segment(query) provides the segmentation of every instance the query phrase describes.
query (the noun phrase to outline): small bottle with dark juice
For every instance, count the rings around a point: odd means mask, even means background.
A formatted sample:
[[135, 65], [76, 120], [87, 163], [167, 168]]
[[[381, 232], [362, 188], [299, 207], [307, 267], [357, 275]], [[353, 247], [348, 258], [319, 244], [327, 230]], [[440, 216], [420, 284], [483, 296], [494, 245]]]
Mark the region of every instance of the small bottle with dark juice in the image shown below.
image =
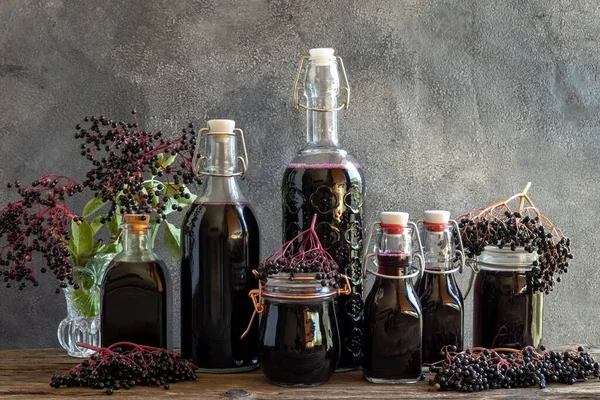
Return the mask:
[[152, 250], [151, 232], [152, 226], [147, 215], [125, 215], [123, 249], [108, 266], [103, 280], [101, 292], [101, 346], [106, 347], [118, 342], [126, 341], [148, 346], [163, 348], [171, 348], [171, 284], [166, 264]]
[[366, 248], [375, 250], [365, 255], [364, 266], [367, 266], [371, 259], [377, 266], [377, 271], [367, 271], [376, 276], [374, 284], [365, 302], [365, 335], [362, 368], [365, 379], [373, 383], [417, 383], [421, 376], [422, 358], [422, 330], [423, 326], [421, 304], [411, 280], [419, 275], [419, 271], [414, 269], [413, 264], [414, 257], [420, 260], [421, 273], [423, 268], [423, 258], [420, 252], [420, 239], [418, 246], [413, 246], [413, 233], [419, 238], [415, 223], [408, 223], [408, 213], [384, 212], [381, 216], [381, 222], [377, 224], [378, 228]]
[[425, 260], [425, 272], [417, 284], [417, 291], [421, 302], [423, 314], [423, 362], [429, 364], [441, 360], [440, 352], [445, 345], [454, 345], [460, 352], [463, 348], [464, 334], [464, 307], [462, 294], [456, 282], [454, 273], [460, 270], [460, 267], [454, 268], [454, 262], [457, 254], [454, 243], [454, 235], [455, 225], [454, 221], [450, 222], [450, 212], [440, 210], [431, 210], [425, 212], [425, 217], [421, 229], [421, 235]]

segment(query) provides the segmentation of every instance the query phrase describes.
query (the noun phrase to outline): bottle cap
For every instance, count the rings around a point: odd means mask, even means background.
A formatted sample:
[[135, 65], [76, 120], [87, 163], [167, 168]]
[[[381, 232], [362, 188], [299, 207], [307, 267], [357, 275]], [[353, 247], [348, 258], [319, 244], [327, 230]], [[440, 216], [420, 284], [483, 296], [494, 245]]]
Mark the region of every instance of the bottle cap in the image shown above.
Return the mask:
[[387, 225], [399, 225], [406, 226], [408, 222], [409, 214], [405, 212], [381, 212], [380, 216], [382, 224]]
[[233, 133], [235, 126], [235, 121], [227, 119], [213, 119], [207, 121], [208, 127], [210, 132], [219, 133]]
[[124, 217], [124, 221], [130, 231], [134, 233], [144, 233], [149, 225], [149, 215], [143, 214], [126, 214]]
[[425, 222], [435, 224], [447, 224], [450, 219], [450, 212], [442, 210], [429, 210], [424, 212], [424, 218]]
[[314, 48], [309, 50], [310, 58], [316, 65], [325, 65], [329, 64], [335, 60], [334, 52], [336, 51], [332, 48]]

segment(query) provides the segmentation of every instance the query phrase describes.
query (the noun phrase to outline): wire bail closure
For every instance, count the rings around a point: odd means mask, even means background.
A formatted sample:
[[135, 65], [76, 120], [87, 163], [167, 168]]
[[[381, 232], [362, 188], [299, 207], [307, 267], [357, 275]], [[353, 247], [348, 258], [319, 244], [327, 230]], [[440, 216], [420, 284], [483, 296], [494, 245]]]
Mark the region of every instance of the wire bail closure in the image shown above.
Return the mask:
[[[333, 297], [341, 295], [350, 295], [352, 291], [349, 279], [345, 274], [341, 274], [345, 282], [343, 287], [331, 292], [322, 294], [300, 295], [291, 295], [271, 294], [263, 293], [262, 283], [259, 281], [259, 289], [252, 289], [249, 294], [254, 306], [254, 311], [246, 331], [241, 335], [240, 339], [243, 339], [249, 332], [257, 314], [261, 314], [266, 310], [263, 301], [263, 297], [268, 297], [282, 299], [302, 300], [305, 299], [315, 299]], [[294, 279], [307, 281], [316, 279], [313, 277], [297, 277]], [[258, 274], [257, 270], [252, 270], [254, 275]]]
[[[418, 269], [411, 265], [413, 272], [407, 275], [395, 276], [380, 274], [379, 272], [368, 269], [367, 265], [370, 258], [376, 255], [376, 253], [372, 252], [365, 253], [363, 260], [363, 277], [366, 277], [368, 273], [382, 278], [399, 280], [404, 279], [410, 279], [422, 276], [425, 270], [425, 264], [422, 244], [417, 224], [409, 220], [408, 225], [413, 228], [413, 234], [417, 237], [418, 251], [413, 253], [414, 257], [419, 260], [419, 267]], [[371, 224], [368, 236], [367, 249], [370, 245], [374, 229], [378, 226], [381, 228], [381, 221], [377, 220]]]
[[[425, 269], [425, 273], [436, 274], [441, 275], [452, 274], [458, 271], [462, 274], [466, 265], [466, 260], [462, 238], [460, 234], [459, 227], [457, 221], [452, 219], [447, 223], [451, 224], [456, 231], [458, 238], [458, 242], [460, 249], [455, 250], [455, 254], [460, 257], [460, 263], [457, 267], [447, 270], [429, 270]], [[424, 220], [418, 220], [417, 223], [418, 226], [424, 225]]]
[[[207, 176], [228, 177], [239, 176], [244, 179], [247, 171], [248, 163], [248, 156], [243, 131], [239, 128], [234, 128], [232, 132], [216, 132], [212, 131], [207, 127], [199, 129], [192, 161], [192, 169], [196, 176]], [[236, 172], [228, 173], [224, 173], [208, 172], [204, 170], [203, 162], [207, 159], [207, 155], [202, 155], [201, 146], [202, 139], [204, 138], [204, 149], [208, 148], [208, 136], [212, 135], [231, 136], [239, 136], [242, 146], [244, 156], [237, 156], [237, 159], [241, 165], [241, 170]]]
[[345, 68], [341, 56], [335, 56], [336, 61], [339, 63], [343, 78], [343, 83], [340, 89], [345, 92], [345, 101], [341, 106], [330, 109], [324, 109], [309, 107], [307, 105], [300, 102], [300, 93], [304, 91], [303, 87], [299, 85], [302, 71], [303, 71], [305, 60], [310, 60], [310, 55], [301, 57], [297, 71], [293, 89], [293, 103], [296, 110], [300, 107], [309, 111], [324, 112], [329, 112], [338, 111], [348, 108], [350, 100], [350, 88]]

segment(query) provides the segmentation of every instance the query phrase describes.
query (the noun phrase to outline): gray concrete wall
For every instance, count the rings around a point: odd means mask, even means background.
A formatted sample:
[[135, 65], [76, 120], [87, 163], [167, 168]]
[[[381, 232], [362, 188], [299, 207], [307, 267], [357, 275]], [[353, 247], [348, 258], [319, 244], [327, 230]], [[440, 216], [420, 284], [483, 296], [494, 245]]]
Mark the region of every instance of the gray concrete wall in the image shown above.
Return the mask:
[[[283, 169], [304, 140], [304, 115], [292, 109], [290, 95], [297, 62], [312, 47], [334, 47], [344, 59], [352, 88], [352, 107], [342, 116], [340, 137], [345, 147], [355, 154], [363, 166], [367, 184], [367, 216], [369, 223], [380, 210], [404, 210], [416, 217], [425, 209], [446, 208], [455, 215], [519, 191], [529, 179], [534, 182], [530, 193], [543, 212], [572, 237], [575, 258], [566, 279], [545, 299], [545, 343], [599, 343], [597, 296], [600, 270], [597, 266], [600, 147], [597, 130], [600, 124], [600, 8], [595, 0], [509, 0], [267, 1], [185, 1], [133, 0], [129, 1], [1, 0], [0, 9], [0, 182], [19, 178], [26, 183], [47, 172], [65, 173], [81, 180], [85, 165], [72, 138], [72, 128], [82, 116], [95, 113], [124, 119], [135, 105], [144, 128], [175, 132], [191, 119], [201, 126], [209, 118], [234, 118], [247, 134], [251, 168], [244, 186], [261, 221], [263, 257], [275, 250], [280, 238], [279, 187]], [[63, 296], [54, 294], [55, 284], [48, 275], [37, 289], [23, 291], [0, 289], [0, 347], [58, 347], [55, 330], [66, 312]], [[4, 204], [16, 194], [1, 188], [0, 201]], [[471, 305], [468, 301], [467, 330], [471, 336]], [[171, 262], [171, 271], [177, 283], [178, 267]]]

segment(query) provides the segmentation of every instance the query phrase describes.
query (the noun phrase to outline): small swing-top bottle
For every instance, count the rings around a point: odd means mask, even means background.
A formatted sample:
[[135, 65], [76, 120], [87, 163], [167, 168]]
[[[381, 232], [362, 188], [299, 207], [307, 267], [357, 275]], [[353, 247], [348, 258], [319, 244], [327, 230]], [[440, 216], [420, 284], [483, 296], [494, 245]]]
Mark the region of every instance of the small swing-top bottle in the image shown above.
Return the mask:
[[[252, 273], [253, 268], [258, 268], [260, 240], [258, 223], [238, 184], [239, 177], [243, 177], [247, 166], [247, 157], [242, 131], [236, 128], [233, 120], [210, 120], [207, 127], [200, 131], [194, 158], [194, 169], [197, 175], [206, 176], [201, 192], [185, 216], [182, 229], [181, 294], [181, 348], [182, 356], [193, 361], [201, 372], [216, 373], [228, 373], [248, 371], [259, 367], [258, 324], [254, 322], [244, 339], [240, 339], [254, 311], [253, 305], [248, 296], [249, 291], [258, 287], [258, 282]], [[244, 157], [237, 156], [236, 143], [237, 136], [241, 141]], [[199, 152], [203, 137], [205, 140], [206, 156]]]
[[419, 259], [422, 273], [423, 265], [419, 239], [417, 246], [413, 245], [413, 234], [419, 238], [415, 223], [408, 223], [408, 214], [400, 212], [382, 212], [379, 228], [374, 237], [367, 245], [367, 250], [374, 243], [375, 252], [366, 254], [364, 263], [367, 268], [372, 257], [377, 266], [377, 272], [366, 270], [377, 277], [365, 303], [365, 342], [362, 366], [364, 378], [373, 383], [417, 383], [421, 376], [422, 359], [421, 355], [422, 341], [422, 314], [421, 305], [411, 279], [420, 273], [413, 268], [413, 257]]
[[455, 248], [453, 232], [455, 227], [450, 221], [448, 211], [436, 210], [425, 211], [425, 217], [421, 230], [421, 234], [425, 264], [424, 274], [417, 284], [417, 290], [422, 307], [423, 315], [423, 363], [433, 363], [442, 359], [440, 352], [444, 346], [456, 346], [458, 351], [462, 351], [464, 336], [464, 312], [463, 297], [453, 274], [461, 268], [454, 268], [454, 263], [457, 253]]

